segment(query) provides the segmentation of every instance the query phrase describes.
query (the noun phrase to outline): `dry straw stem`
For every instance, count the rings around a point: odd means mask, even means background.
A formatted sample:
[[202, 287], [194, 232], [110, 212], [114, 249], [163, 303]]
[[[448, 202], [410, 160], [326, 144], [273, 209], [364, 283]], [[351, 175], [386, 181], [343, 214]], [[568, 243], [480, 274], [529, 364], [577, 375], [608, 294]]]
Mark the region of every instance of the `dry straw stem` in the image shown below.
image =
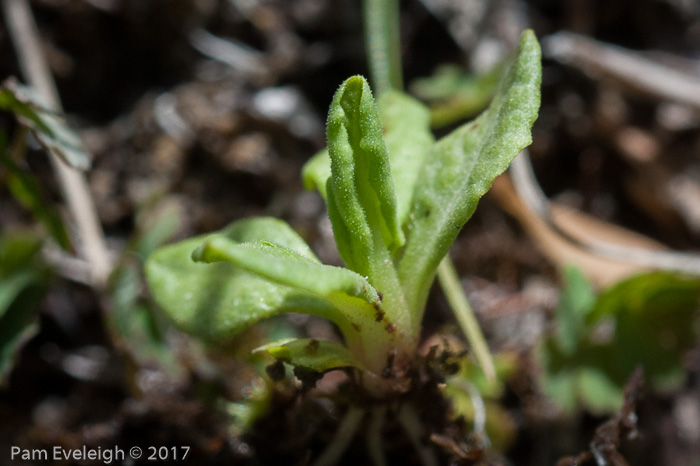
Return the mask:
[[[78, 233], [77, 241], [74, 241], [76, 248], [91, 266], [91, 283], [99, 289], [104, 286], [111, 270], [111, 262], [104, 236], [87, 182], [83, 174], [65, 163], [53, 151], [48, 151], [50, 160], [56, 175]], [[37, 26], [29, 6], [26, 0], [2, 0], [6, 23], [15, 47], [23, 75], [55, 112], [62, 112], [61, 105], [56, 87], [42, 52]]]
[[535, 214], [559, 237], [579, 249], [597, 257], [603, 258], [614, 263], [633, 265], [632, 271], [646, 269], [671, 271], [687, 273], [700, 276], [700, 256], [696, 254], [629, 245], [639, 242], [630, 240], [631, 236], [628, 234], [624, 242], [616, 241], [609, 235], [604, 239], [602, 235], [584, 237], [580, 237], [564, 228], [553, 215], [552, 205], [539, 186], [533, 172], [527, 151], [523, 151], [511, 165], [510, 172], [514, 187], [519, 197], [525, 204], [529, 210]]
[[545, 55], [567, 65], [579, 68], [592, 75], [617, 81], [638, 91], [668, 100], [691, 106], [700, 110], [700, 81], [697, 76], [646, 58], [635, 52], [616, 46], [593, 40], [584, 36], [567, 32], [559, 32], [543, 39], [542, 44]]

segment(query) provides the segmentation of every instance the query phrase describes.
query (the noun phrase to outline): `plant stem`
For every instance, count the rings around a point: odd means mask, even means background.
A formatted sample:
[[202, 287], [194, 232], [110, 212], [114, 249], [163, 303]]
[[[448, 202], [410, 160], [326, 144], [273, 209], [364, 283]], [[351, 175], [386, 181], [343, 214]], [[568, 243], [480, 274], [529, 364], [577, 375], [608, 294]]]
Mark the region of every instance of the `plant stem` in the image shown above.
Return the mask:
[[[50, 160], [73, 218], [79, 238], [72, 243], [91, 265], [91, 280], [93, 285], [99, 289], [106, 285], [107, 278], [112, 268], [111, 261], [97, 213], [86, 179], [82, 173], [66, 164], [54, 152], [48, 151]], [[61, 106], [56, 87], [41, 49], [37, 25], [26, 0], [2, 0], [8, 30], [13, 41], [23, 75], [54, 111], [61, 112]]]
[[363, 7], [365, 34], [365, 39], [369, 68], [374, 91], [377, 96], [392, 89], [403, 90], [402, 70], [401, 65], [399, 19], [399, 0], [363, 0]]
[[492, 382], [496, 380], [496, 375], [493, 360], [480, 327], [459, 280], [459, 277], [449, 256], [445, 256], [438, 268], [438, 275], [439, 281], [447, 299], [454, 312], [460, 326], [473, 350], [476, 359], [478, 363], [482, 368], [488, 380]]

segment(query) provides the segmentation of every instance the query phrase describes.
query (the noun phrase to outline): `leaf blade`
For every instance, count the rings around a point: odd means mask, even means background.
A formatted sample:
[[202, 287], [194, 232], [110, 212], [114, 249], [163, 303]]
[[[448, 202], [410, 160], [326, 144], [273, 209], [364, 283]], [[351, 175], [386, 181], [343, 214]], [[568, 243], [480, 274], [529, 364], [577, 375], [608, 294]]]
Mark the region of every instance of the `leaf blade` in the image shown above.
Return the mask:
[[523, 34], [517, 59], [488, 109], [476, 120], [458, 129], [436, 143], [427, 161], [416, 189], [412, 209], [413, 221], [403, 257], [399, 266], [399, 275], [415, 320], [419, 320], [428, 291], [437, 267], [464, 224], [472, 215], [479, 199], [490, 187], [495, 177], [502, 173], [519, 152], [531, 142], [530, 129], [536, 118], [539, 106], [541, 73], [541, 52], [533, 32], [527, 31]]
[[393, 91], [382, 94], [378, 102], [378, 106], [383, 126], [385, 130], [385, 138], [391, 166], [391, 173], [396, 191], [397, 205], [397, 214], [402, 227], [409, 217], [414, 191], [420, 175], [421, 169], [430, 150], [435, 141], [431, 131], [431, 118], [429, 109], [419, 101], [402, 92]]
[[[325, 317], [330, 313], [336, 312], [327, 301], [311, 294], [273, 283], [245, 272], [229, 263], [203, 264], [191, 261], [191, 253], [204, 242], [209, 235], [204, 235], [162, 247], [149, 256], [145, 266], [146, 277], [154, 300], [181, 330], [207, 340], [224, 340], [233, 336], [259, 320], [287, 312], [304, 312]], [[303, 255], [308, 253], [310, 261], [315, 259], [301, 238], [284, 222], [271, 218], [256, 218], [235, 222], [221, 232], [231, 239], [237, 241], [256, 239], [275, 241]]]
[[368, 303], [380, 303], [377, 293], [364, 277], [348, 269], [321, 264], [294, 252], [290, 249], [269, 242], [237, 243], [223, 236], [216, 235], [211, 237], [193, 253], [193, 259], [198, 262], [212, 263], [217, 262], [229, 262], [246, 271], [277, 283], [298, 289], [324, 297], [329, 297], [336, 293], [342, 293], [364, 300]]

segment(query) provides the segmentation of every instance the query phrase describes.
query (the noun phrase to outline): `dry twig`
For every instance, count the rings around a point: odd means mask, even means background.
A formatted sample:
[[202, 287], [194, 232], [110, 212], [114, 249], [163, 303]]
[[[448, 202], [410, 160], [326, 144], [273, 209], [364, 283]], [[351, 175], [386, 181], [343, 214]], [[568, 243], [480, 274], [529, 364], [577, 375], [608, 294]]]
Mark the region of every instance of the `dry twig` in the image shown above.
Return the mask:
[[[94, 286], [100, 287], [104, 286], [111, 270], [111, 261], [104, 236], [87, 182], [83, 174], [65, 163], [53, 152], [49, 150], [49, 158], [53, 167], [74, 222], [78, 237], [74, 244], [80, 255], [84, 257], [91, 266], [91, 281]], [[42, 52], [38, 29], [29, 6], [26, 0], [3, 0], [2, 4], [6, 22], [18, 56], [23, 75], [45, 100], [52, 110], [60, 113], [61, 105], [56, 87]]]

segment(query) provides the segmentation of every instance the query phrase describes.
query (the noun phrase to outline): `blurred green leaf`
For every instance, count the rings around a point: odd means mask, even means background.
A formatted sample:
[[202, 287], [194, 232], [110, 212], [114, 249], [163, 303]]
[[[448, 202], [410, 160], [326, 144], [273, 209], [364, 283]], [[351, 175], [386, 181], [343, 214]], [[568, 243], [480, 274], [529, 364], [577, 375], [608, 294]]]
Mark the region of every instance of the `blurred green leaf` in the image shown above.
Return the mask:
[[7, 231], [0, 234], [0, 277], [8, 277], [16, 273], [25, 269], [31, 270], [37, 268], [36, 257], [41, 248], [42, 243], [40, 237], [31, 231], [17, 231], [13, 232]]
[[154, 250], [175, 235], [181, 222], [181, 211], [173, 204], [162, 203], [142, 207], [136, 217], [136, 231], [131, 238], [111, 277], [110, 284], [110, 292], [112, 308], [108, 314], [109, 324], [122, 340], [127, 342], [126, 349], [140, 367], [156, 364], [169, 373], [175, 375], [179, 374], [181, 368], [165, 338], [165, 332], [171, 324], [163, 319], [153, 308], [152, 303], [145, 299], [142, 292], [143, 274], [143, 261]]
[[59, 245], [65, 250], [69, 250], [71, 246], [70, 241], [61, 217], [57, 210], [45, 201], [38, 182], [36, 178], [29, 172], [23, 169], [10, 157], [8, 153], [0, 147], [0, 163], [7, 171], [7, 185], [10, 191], [15, 198], [22, 206], [31, 211], [37, 220], [43, 224], [49, 233]]
[[47, 271], [36, 262], [35, 257], [42, 245], [39, 237], [29, 232], [6, 233], [0, 235], [0, 387], [5, 386], [16, 358], [25, 343], [38, 332], [38, 305], [45, 293], [49, 275]]
[[542, 344], [538, 350], [539, 357], [544, 369], [540, 376], [540, 382], [544, 391], [565, 413], [572, 414], [581, 409], [586, 409], [595, 414], [603, 415], [614, 412], [622, 406], [625, 377], [616, 377], [611, 362], [611, 352], [612, 348], [608, 345], [591, 345], [579, 344], [575, 353], [569, 354], [562, 352], [556, 343], [550, 340]]
[[327, 181], [331, 175], [331, 169], [330, 156], [326, 147], [310, 158], [302, 169], [302, 178], [304, 186], [307, 190], [317, 189], [323, 198], [327, 201], [327, 195], [326, 191], [327, 185]]
[[482, 75], [474, 75], [467, 72], [461, 67], [454, 65], [444, 65], [439, 67], [432, 76], [415, 80], [411, 86], [411, 90], [418, 98], [431, 102], [431, 119], [434, 127], [441, 127], [475, 116], [486, 107], [496, 91], [504, 69], [504, 64], [496, 66], [488, 72]]
[[269, 412], [272, 395], [272, 391], [266, 382], [262, 377], [257, 377], [246, 387], [244, 399], [234, 402], [221, 402], [222, 409], [230, 418], [230, 429], [233, 435], [238, 436], [243, 435], [251, 429], [256, 421]]
[[564, 268], [564, 287], [560, 294], [558, 307], [556, 313], [557, 332], [556, 336], [559, 347], [565, 354], [570, 354], [575, 351], [586, 329], [585, 321], [587, 316], [592, 311], [596, 301], [596, 295], [592, 286], [583, 273], [577, 268], [571, 266]]
[[[580, 300], [575, 298], [577, 305], [571, 306], [573, 283], [581, 279], [569, 274], [569, 285], [562, 298], [563, 305], [558, 308], [557, 322], [566, 322], [555, 339], [543, 342], [538, 353], [544, 369], [541, 379], [544, 390], [564, 411], [573, 412], [582, 406], [596, 413], [603, 414], [616, 411], [622, 404], [624, 384], [638, 365], [642, 366], [651, 387], [656, 390], [670, 390], [678, 388], [685, 380], [686, 374], [682, 364], [682, 355], [696, 343], [698, 332], [698, 310], [700, 303], [700, 278], [682, 276], [671, 273], [653, 273], [633, 277], [617, 284], [604, 292], [593, 305], [584, 305], [589, 299], [584, 282], [579, 283]], [[596, 336], [596, 325], [604, 322], [615, 329], [609, 341]], [[568, 338], [575, 338], [574, 344]]]
[[42, 98], [30, 87], [19, 84], [13, 79], [8, 79], [0, 85], [0, 109], [14, 113], [28, 127], [32, 130], [41, 144], [59, 156], [69, 165], [80, 170], [87, 170], [91, 164], [90, 157], [84, 150], [78, 136], [68, 127], [63, 119], [57, 112], [51, 111]]
[[409, 218], [415, 187], [421, 175], [423, 166], [430, 150], [435, 141], [430, 128], [430, 115], [428, 109], [421, 103], [415, 99], [401, 92], [391, 91], [383, 93], [378, 102], [378, 107], [385, 132], [384, 136], [389, 154], [391, 169], [397, 200], [397, 214], [401, 225], [405, 225]]
[[22, 270], [14, 273], [7, 277], [2, 277], [0, 284], [0, 319], [3, 317], [19, 294], [33, 282], [35, 278], [33, 271], [29, 270]]
[[511, 376], [517, 368], [517, 354], [504, 352], [494, 356], [494, 364], [496, 372], [496, 380], [492, 381], [488, 379], [483, 369], [480, 365], [468, 358], [463, 358], [459, 372], [453, 376], [447, 378], [448, 387], [452, 380], [467, 380], [475, 386], [484, 397], [496, 399], [503, 395], [505, 388], [505, 383]]
[[639, 363], [644, 366], [645, 375], [653, 387], [659, 390], [674, 389], [685, 379], [681, 358], [684, 353], [696, 343], [698, 334], [698, 310], [700, 306], [700, 278], [682, 276], [670, 273], [654, 273], [631, 278], [620, 283], [605, 292], [599, 299], [590, 320], [596, 320], [604, 315], [616, 316], [616, 326], [613, 354], [617, 372], [627, 378]]
[[578, 396], [584, 405], [593, 413], [597, 413], [602, 414], [614, 412], [621, 408], [624, 396], [624, 382], [621, 384], [611, 378], [609, 374], [599, 366], [583, 366], [578, 369], [577, 380], [577, 384]]

